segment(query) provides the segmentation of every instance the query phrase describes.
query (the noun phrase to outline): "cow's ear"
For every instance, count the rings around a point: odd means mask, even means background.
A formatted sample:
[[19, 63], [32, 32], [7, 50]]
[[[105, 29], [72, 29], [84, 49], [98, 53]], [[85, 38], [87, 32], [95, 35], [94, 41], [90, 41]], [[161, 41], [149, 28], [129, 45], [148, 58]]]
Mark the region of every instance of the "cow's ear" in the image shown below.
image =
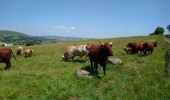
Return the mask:
[[111, 42], [109, 44], [112, 48], [112, 42]]
[[110, 42], [109, 45], [112, 45], [112, 42]]

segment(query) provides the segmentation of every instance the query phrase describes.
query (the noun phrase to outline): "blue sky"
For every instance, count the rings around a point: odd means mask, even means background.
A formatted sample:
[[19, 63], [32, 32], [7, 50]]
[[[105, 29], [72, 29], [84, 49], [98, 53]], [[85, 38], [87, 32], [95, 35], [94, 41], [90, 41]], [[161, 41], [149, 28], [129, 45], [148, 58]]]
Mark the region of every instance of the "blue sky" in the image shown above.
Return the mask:
[[68, 36], [84, 37], [95, 38], [121, 37], [142, 35], [146, 35], [154, 31], [154, 29], [158, 26], [164, 27], [166, 33], [168, 33], [166, 28], [170, 23], [170, 15], [169, 10], [170, 0], [0, 0], [0, 29], [17, 31], [27, 33], [33, 35], [45, 35]]

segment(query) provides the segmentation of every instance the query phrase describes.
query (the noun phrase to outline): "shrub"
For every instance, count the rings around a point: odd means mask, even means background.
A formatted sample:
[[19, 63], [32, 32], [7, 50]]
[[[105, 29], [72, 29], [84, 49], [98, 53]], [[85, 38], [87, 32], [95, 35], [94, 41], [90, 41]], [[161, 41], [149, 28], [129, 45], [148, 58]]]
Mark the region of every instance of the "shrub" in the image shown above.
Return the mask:
[[28, 43], [27, 41], [25, 45], [28, 46], [34, 45], [35, 44], [31, 41], [28, 41]]
[[153, 35], [163, 35], [164, 31], [165, 30], [161, 27], [157, 27], [154, 32]]

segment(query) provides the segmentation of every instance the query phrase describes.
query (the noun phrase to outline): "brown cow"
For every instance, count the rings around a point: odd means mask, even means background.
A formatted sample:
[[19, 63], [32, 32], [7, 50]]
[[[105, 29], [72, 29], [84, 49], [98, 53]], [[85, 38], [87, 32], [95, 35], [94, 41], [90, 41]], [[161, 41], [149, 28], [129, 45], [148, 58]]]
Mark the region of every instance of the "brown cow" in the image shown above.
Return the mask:
[[11, 62], [10, 61], [12, 55], [15, 59], [17, 62], [17, 60], [12, 51], [10, 48], [0, 48], [0, 62], [6, 63], [6, 65], [5, 70], [10, 69], [11, 65]]
[[143, 44], [144, 50], [144, 51], [145, 56], [148, 52], [148, 54], [152, 54], [153, 51], [156, 46], [157, 48], [157, 42], [153, 41], [151, 42], [146, 42]]
[[102, 43], [99, 45], [93, 45], [95, 44], [91, 45], [91, 46], [89, 50], [89, 54], [87, 55], [89, 56], [92, 69], [92, 73], [93, 72], [95, 67], [95, 72], [97, 75], [98, 64], [100, 64], [103, 68], [104, 75], [106, 75], [106, 71], [105, 73], [106, 67], [106, 62], [108, 58], [108, 56], [112, 56], [113, 55], [112, 52], [112, 47], [111, 49], [112, 43]]
[[128, 43], [127, 47], [130, 47], [132, 49], [131, 52], [132, 53], [138, 53], [139, 50], [140, 52], [140, 53], [144, 50], [143, 45], [143, 43], [141, 42], [130, 42], [132, 43]]

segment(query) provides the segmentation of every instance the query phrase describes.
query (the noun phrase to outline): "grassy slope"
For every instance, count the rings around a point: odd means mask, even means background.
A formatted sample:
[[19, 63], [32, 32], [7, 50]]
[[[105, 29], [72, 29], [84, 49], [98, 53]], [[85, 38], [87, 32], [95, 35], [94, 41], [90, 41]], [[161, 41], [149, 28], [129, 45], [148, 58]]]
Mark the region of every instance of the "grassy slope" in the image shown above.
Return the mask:
[[28, 35], [23, 33], [11, 31], [5, 30], [0, 30], [0, 37], [6, 37], [11, 36], [15, 37], [22, 36], [30, 36]]
[[[10, 71], [6, 71], [2, 70], [4, 67], [4, 64], [0, 64], [0, 68], [2, 71], [0, 71], [0, 98], [17, 99], [65, 99], [73, 99], [77, 98], [86, 99], [131, 99], [170, 99], [170, 80], [163, 78], [164, 59], [166, 47], [161, 37], [151, 36], [153, 37], [140, 37], [120, 38], [101, 40], [102, 41], [113, 41], [113, 51], [115, 56], [120, 58], [124, 63], [121, 65], [115, 65], [107, 64], [107, 74], [108, 75], [104, 76], [101, 66], [98, 70], [99, 72], [98, 76], [91, 79], [86, 78], [82, 78], [75, 76], [75, 71], [80, 68], [88, 67], [90, 63], [70, 62], [61, 62], [61, 56], [68, 45], [77, 44], [93, 43], [97, 42], [96, 40], [86, 41], [68, 42], [53, 44], [47, 44], [29, 47], [30, 48], [34, 48], [35, 52], [31, 58], [25, 58], [22, 56], [17, 56], [21, 63], [17, 63], [12, 57], [12, 66]], [[153, 54], [148, 56], [130, 55], [125, 54], [122, 48], [124, 48], [128, 42], [139, 41], [154, 40], [158, 41], [159, 45], [155, 50]], [[18, 47], [12, 47], [13, 51]], [[75, 59], [79, 59], [78, 57]]]

